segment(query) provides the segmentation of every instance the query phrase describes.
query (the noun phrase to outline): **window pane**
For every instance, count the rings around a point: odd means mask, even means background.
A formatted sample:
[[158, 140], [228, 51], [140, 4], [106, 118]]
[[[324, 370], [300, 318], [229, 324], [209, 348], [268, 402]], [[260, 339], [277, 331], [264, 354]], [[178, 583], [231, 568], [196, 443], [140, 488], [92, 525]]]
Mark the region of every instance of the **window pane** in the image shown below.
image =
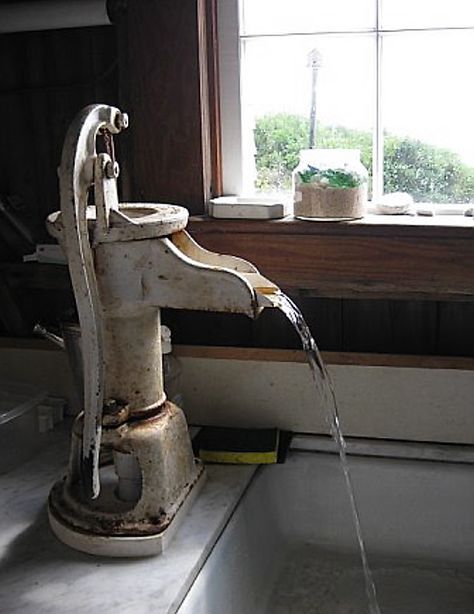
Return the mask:
[[241, 0], [241, 34], [248, 34], [316, 32], [357, 30], [375, 27], [375, 0]]
[[417, 202], [427, 201], [444, 203], [453, 202], [470, 202], [474, 200], [474, 115], [473, 110], [474, 82], [469, 73], [469, 58], [474, 57], [474, 38], [471, 32], [453, 32], [409, 33], [385, 35], [383, 50], [383, 91], [382, 100], [385, 135], [385, 148], [384, 188], [386, 192], [401, 190], [411, 193]]
[[[363, 163], [371, 171], [372, 149], [373, 85], [374, 77], [373, 66], [374, 40], [369, 36], [361, 35], [331, 36], [308, 36], [279, 39], [252, 39], [244, 42], [242, 52], [242, 78], [243, 138], [245, 145], [244, 161], [247, 177], [245, 187], [248, 191], [254, 183], [259, 191], [289, 191], [291, 187], [291, 172], [297, 164], [300, 150], [308, 148], [311, 105], [316, 109], [316, 148], [353, 148], [361, 150]], [[308, 64], [308, 56], [313, 51], [319, 60], [314, 68]]]
[[474, 26], [474, 0], [382, 0], [382, 10], [381, 15], [382, 27], [390, 29], [440, 27], [451, 27]]

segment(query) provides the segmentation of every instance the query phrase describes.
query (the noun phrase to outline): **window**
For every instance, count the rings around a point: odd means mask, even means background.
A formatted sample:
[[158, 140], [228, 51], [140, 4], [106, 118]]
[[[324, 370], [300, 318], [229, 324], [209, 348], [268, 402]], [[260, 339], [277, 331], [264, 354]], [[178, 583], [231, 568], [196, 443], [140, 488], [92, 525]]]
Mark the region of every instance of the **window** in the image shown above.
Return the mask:
[[291, 192], [291, 171], [297, 164], [299, 150], [311, 146], [319, 148], [357, 148], [369, 172], [372, 194], [378, 196], [384, 192], [407, 191], [419, 202], [452, 203], [474, 203], [474, 81], [471, 68], [474, 57], [474, 2], [469, 0], [253, 0], [219, 0], [219, 15], [224, 189], [226, 193]]

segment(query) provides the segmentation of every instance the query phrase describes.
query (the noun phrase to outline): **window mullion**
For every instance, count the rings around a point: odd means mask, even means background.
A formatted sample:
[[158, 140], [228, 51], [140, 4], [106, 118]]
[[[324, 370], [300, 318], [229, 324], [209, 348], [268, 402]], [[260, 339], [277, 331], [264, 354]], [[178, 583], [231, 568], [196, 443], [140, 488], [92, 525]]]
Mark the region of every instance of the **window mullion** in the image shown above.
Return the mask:
[[375, 113], [373, 135], [373, 176], [372, 199], [377, 199], [383, 194], [384, 180], [383, 182], [384, 159], [383, 113], [382, 88], [382, 64], [383, 42], [383, 35], [380, 29], [380, 22], [381, 0], [376, 0], [376, 8], [375, 61]]

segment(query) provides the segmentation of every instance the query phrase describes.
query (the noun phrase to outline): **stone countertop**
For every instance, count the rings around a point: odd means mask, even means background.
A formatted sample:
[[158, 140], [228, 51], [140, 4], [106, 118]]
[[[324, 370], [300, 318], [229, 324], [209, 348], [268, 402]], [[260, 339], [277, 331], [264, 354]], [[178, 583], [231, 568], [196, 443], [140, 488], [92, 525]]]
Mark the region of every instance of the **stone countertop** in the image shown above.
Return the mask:
[[162, 555], [137, 559], [113, 559], [93, 556], [74, 551], [57, 540], [50, 530], [47, 517], [46, 501], [52, 484], [63, 475], [67, 464], [69, 437], [64, 429], [49, 435], [41, 452], [33, 459], [0, 477], [0, 612], [28, 614], [90, 614], [95, 612], [119, 614], [170, 613], [176, 612], [181, 602], [231, 514], [255, 470], [254, 466], [235, 466], [211, 465], [207, 467], [207, 480], [201, 493], [168, 548]]

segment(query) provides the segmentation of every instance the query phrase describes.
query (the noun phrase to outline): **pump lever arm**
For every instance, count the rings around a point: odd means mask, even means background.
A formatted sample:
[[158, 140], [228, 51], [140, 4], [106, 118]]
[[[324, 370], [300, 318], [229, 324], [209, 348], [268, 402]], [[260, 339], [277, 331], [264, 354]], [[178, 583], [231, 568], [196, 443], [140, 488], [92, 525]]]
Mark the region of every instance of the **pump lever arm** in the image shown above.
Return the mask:
[[84, 360], [84, 421], [82, 443], [81, 479], [84, 495], [95, 499], [100, 493], [99, 468], [99, 460], [103, 398], [103, 349], [101, 307], [94, 267], [93, 253], [90, 242], [86, 217], [88, 192], [95, 181], [100, 181], [97, 172], [96, 136], [99, 130], [107, 130], [111, 133], [117, 133], [127, 125], [127, 119], [118, 109], [105, 105], [90, 105], [80, 112], [70, 126], [63, 146], [60, 170], [60, 191], [62, 216], [67, 247], [69, 269], [77, 306], [82, 337], [82, 349]]

